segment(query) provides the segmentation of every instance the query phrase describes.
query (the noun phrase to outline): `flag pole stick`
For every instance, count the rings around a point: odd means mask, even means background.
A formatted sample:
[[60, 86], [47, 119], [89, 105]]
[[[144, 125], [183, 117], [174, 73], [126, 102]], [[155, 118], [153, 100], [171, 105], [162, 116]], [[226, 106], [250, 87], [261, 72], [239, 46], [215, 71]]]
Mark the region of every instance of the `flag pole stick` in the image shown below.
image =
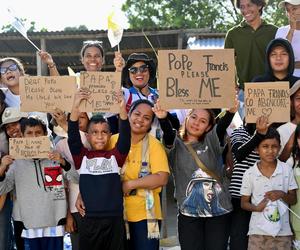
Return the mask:
[[41, 51], [28, 37], [24, 37], [39, 51], [40, 52]]
[[155, 54], [156, 58], [158, 58], [158, 56], [152, 44], [145, 33], [143, 29], [142, 32], [150, 46], [151, 46], [152, 49]]
[[118, 43], [117, 47], [118, 45], [118, 52], [120, 52], [120, 45]]

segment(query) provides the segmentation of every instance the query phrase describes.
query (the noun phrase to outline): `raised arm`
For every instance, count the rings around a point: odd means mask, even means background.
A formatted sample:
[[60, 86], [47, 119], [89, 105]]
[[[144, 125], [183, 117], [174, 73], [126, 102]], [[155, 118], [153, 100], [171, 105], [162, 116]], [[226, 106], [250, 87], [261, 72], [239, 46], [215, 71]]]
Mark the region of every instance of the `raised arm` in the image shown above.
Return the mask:
[[252, 136], [250, 140], [245, 143], [243, 140], [239, 141], [234, 139], [232, 141], [232, 151], [237, 161], [243, 161], [255, 148], [263, 139], [265, 134], [266, 134], [269, 126], [268, 122], [268, 118], [266, 116], [262, 116], [257, 118], [256, 125], [256, 133]]
[[152, 109], [159, 121], [161, 128], [163, 132], [163, 141], [166, 147], [172, 147], [173, 144], [176, 136], [176, 131], [173, 129], [172, 124], [168, 118], [168, 113], [167, 111], [162, 109], [160, 105], [159, 98]]
[[226, 132], [226, 130], [230, 124], [234, 116], [237, 111], [239, 106], [239, 102], [236, 97], [234, 105], [234, 107], [230, 108], [223, 117], [219, 120], [216, 128], [216, 132], [220, 142], [223, 144]]
[[81, 149], [83, 146], [80, 135], [79, 130], [79, 126], [78, 122], [79, 116], [80, 111], [79, 108], [81, 101], [84, 100], [88, 99], [90, 95], [86, 90], [82, 89], [78, 89], [74, 97], [74, 100], [71, 113], [70, 115], [70, 119], [68, 125], [68, 144], [72, 155], [76, 155], [80, 154]]
[[49, 75], [52, 76], [60, 76], [60, 75], [57, 69], [56, 65], [53, 60], [52, 55], [45, 51], [43, 51], [42, 50], [38, 53], [41, 58], [42, 62], [46, 64], [47, 64], [49, 71]]

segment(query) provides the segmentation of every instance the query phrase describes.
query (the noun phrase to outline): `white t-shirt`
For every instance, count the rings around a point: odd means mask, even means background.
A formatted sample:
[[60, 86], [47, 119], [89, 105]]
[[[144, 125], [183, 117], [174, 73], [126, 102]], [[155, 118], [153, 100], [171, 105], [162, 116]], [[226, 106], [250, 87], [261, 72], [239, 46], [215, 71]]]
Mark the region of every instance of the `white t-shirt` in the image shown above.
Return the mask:
[[[250, 168], [245, 172], [240, 193], [245, 196], [251, 196], [251, 203], [255, 205], [259, 204], [263, 199], [266, 192], [274, 190], [281, 190], [287, 193], [290, 190], [298, 189], [294, 176], [292, 168], [287, 164], [277, 160], [277, 165], [275, 170], [270, 178], [268, 178], [261, 173], [257, 166], [257, 162], [252, 168]], [[260, 229], [262, 227], [261, 212], [252, 212], [249, 228], [248, 235], [266, 235], [266, 233]], [[289, 220], [289, 213], [285, 212], [281, 217], [282, 223], [278, 236], [285, 236], [292, 235]]]
[[[297, 125], [291, 122], [288, 122], [284, 124], [277, 128], [278, 133], [279, 131], [281, 143], [281, 148], [280, 153], [281, 153], [284, 147], [287, 143], [290, 138], [290, 137], [295, 130]], [[293, 165], [293, 160], [291, 155], [288, 160], [286, 162], [288, 165], [292, 167]]]
[[[295, 58], [295, 61], [300, 61], [300, 30], [295, 30], [293, 35], [291, 43], [293, 50]], [[282, 38], [286, 39], [286, 37], [289, 31], [290, 27], [288, 24], [287, 26], [285, 26], [278, 28], [275, 38]], [[300, 69], [295, 69], [294, 71], [294, 75], [300, 77]]]

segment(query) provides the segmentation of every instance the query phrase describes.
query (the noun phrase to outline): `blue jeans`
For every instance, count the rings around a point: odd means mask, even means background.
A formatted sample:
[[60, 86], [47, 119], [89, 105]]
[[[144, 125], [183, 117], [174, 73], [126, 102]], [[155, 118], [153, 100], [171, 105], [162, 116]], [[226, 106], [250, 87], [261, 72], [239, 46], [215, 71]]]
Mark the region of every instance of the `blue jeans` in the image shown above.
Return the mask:
[[0, 212], [0, 249], [3, 250], [10, 250], [14, 249], [13, 246], [13, 233], [11, 220], [12, 210], [12, 202], [10, 198], [9, 197], [9, 193], [6, 198], [6, 200], [4, 206]]
[[25, 250], [63, 250], [63, 237], [44, 237], [40, 238], [24, 238], [25, 244]]
[[159, 248], [159, 239], [148, 239], [147, 234], [148, 236], [147, 224], [147, 220], [141, 220], [143, 221], [135, 222], [129, 222], [128, 221], [130, 234], [129, 247], [130, 250], [141, 250], [139, 249], [148, 250], [158, 250]]

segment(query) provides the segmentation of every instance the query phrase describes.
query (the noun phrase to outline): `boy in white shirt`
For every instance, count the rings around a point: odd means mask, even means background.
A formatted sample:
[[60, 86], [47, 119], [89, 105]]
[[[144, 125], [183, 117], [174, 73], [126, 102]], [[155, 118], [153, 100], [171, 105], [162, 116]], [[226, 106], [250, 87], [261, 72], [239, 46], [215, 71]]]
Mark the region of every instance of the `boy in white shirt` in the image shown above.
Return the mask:
[[281, 250], [291, 249], [292, 243], [292, 233], [289, 222], [289, 214], [286, 206], [295, 204], [297, 201], [296, 193], [297, 185], [291, 168], [286, 163], [280, 162], [277, 158], [280, 147], [280, 134], [273, 128], [269, 128], [265, 138], [259, 144], [257, 149], [260, 159], [254, 166], [246, 171], [243, 177], [241, 192], [241, 208], [252, 212], [248, 235], [249, 235], [248, 250], [269, 249], [283, 249]]

